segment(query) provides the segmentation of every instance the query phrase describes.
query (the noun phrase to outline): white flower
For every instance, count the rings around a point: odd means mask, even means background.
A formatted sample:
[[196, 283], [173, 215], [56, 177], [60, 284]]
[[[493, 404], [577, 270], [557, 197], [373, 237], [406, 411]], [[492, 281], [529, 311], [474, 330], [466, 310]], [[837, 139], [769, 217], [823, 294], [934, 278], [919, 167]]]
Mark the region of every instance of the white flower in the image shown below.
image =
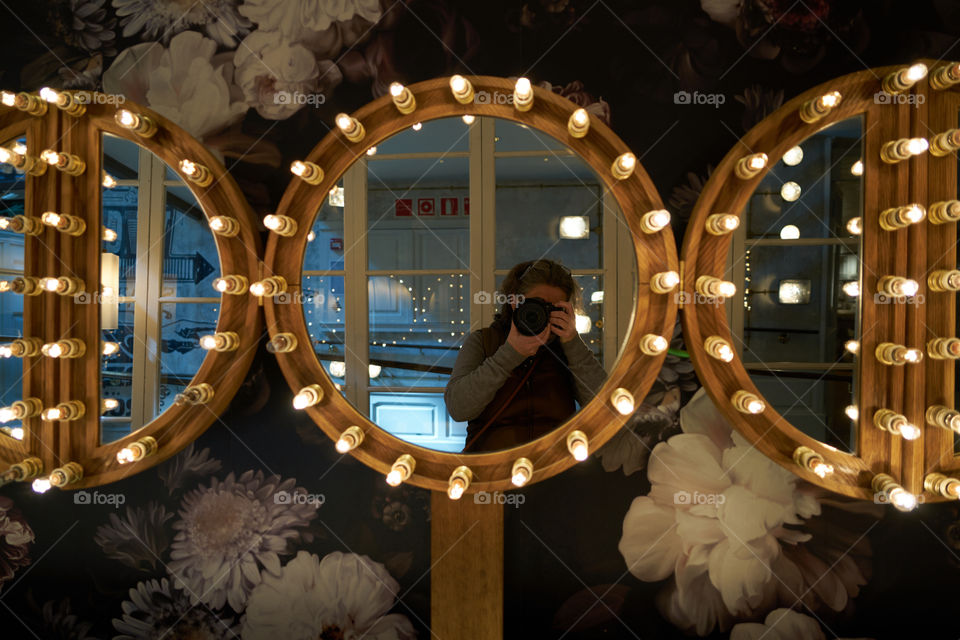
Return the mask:
[[251, 23], [237, 12], [238, 0], [204, 0], [196, 2], [177, 0], [112, 0], [123, 27], [122, 35], [127, 38], [143, 30], [143, 39], [158, 39], [165, 43], [170, 41], [170, 37], [186, 30], [202, 28], [205, 33], [220, 44], [231, 48], [235, 46], [238, 38], [242, 38], [249, 30]]
[[[780, 608], [772, 611], [767, 615], [763, 623], [743, 623], [735, 625], [731, 631], [730, 640], [826, 640], [826, 637], [816, 620], [806, 615], [798, 613], [789, 609]], [[869, 640], [863, 638], [859, 640]]]
[[741, 4], [741, 0], [701, 0], [701, 8], [709, 15], [712, 20], [730, 27], [734, 27], [740, 12]]
[[838, 585], [823, 602], [840, 611], [865, 580], [855, 566], [851, 590], [829, 573], [833, 570], [821, 562], [818, 575], [793, 560], [803, 555], [783, 553], [782, 543], [794, 547], [811, 539], [811, 535], [796, 526], [821, 513], [820, 503], [807, 492], [798, 490], [796, 476], [764, 456], [729, 426], [702, 389], [681, 412], [680, 421], [683, 432], [657, 445], [651, 455], [648, 472], [652, 487], [649, 496], [636, 497], [625, 517], [619, 548], [631, 572], [643, 581], [658, 581], [673, 577], [658, 601], [661, 611], [676, 625], [705, 636], [717, 626], [725, 630], [736, 617], [751, 617], [782, 602], [792, 606], [824, 576], [831, 585]]
[[382, 564], [374, 562], [368, 557], [350, 553], [332, 552], [320, 560], [317, 555], [301, 551], [283, 569], [279, 575], [264, 574], [262, 581], [249, 598], [242, 634], [243, 640], [314, 640], [318, 638], [331, 638], [379, 640], [407, 640], [415, 637], [415, 631], [405, 615], [387, 613], [395, 604], [399, 585]]
[[[317, 83], [319, 69], [312, 53], [303, 46], [284, 41], [279, 33], [257, 30], [246, 37], [237, 50], [234, 59], [236, 70], [236, 81], [242, 90], [246, 100], [263, 118], [277, 120], [287, 118], [309, 102], [314, 105], [317, 99]], [[337, 69], [336, 76], [341, 77]]]
[[216, 43], [196, 32], [188, 31], [175, 36], [170, 42], [169, 48], [163, 48], [154, 43], [146, 43], [135, 45], [123, 51], [103, 75], [104, 92], [120, 94], [138, 103], [145, 104], [182, 127], [195, 137], [200, 138], [220, 131], [241, 119], [249, 108], [240, 96], [231, 95], [232, 66], [229, 62], [230, 54], [215, 56]]
[[227, 601], [235, 611], [241, 612], [252, 589], [261, 582], [261, 566], [265, 575], [280, 575], [281, 568], [279, 554], [289, 553], [288, 542], [301, 537], [297, 527], [305, 527], [316, 515], [317, 501], [290, 500], [297, 490], [294, 478], [283, 481], [277, 476], [264, 477], [263, 472], [250, 470], [235, 479], [232, 473], [221, 483], [214, 478], [209, 489], [202, 487], [185, 496], [179, 513], [182, 519], [172, 526], [178, 532], [171, 546], [171, 561], [168, 567], [177, 588], [186, 590], [193, 604], [201, 602], [218, 609]]
[[235, 625], [232, 617], [218, 614], [205, 607], [193, 606], [182, 592], [172, 589], [167, 579], [163, 578], [159, 582], [155, 579], [138, 583], [136, 587], [129, 589], [129, 599], [122, 603], [123, 618], [113, 620], [113, 626], [122, 635], [114, 636], [114, 640], [155, 640], [161, 638], [189, 638], [193, 640], [223, 640], [236, 638], [239, 631], [239, 625]]
[[379, 0], [246, 0], [239, 8], [240, 13], [258, 25], [260, 29], [271, 31], [279, 31], [286, 40], [293, 42], [315, 38], [317, 34], [330, 28], [335, 22], [346, 21], [357, 15], [371, 22], [376, 22], [381, 16]]

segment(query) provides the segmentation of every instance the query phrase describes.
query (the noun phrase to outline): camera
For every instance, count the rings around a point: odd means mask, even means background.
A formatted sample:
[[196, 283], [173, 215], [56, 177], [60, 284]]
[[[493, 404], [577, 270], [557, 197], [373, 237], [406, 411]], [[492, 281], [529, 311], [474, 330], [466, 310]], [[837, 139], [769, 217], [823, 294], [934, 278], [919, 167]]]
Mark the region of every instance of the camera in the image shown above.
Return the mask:
[[550, 315], [552, 311], [563, 311], [563, 308], [549, 303], [541, 298], [527, 298], [513, 310], [513, 322], [517, 329], [522, 335], [531, 336], [541, 334], [549, 323]]

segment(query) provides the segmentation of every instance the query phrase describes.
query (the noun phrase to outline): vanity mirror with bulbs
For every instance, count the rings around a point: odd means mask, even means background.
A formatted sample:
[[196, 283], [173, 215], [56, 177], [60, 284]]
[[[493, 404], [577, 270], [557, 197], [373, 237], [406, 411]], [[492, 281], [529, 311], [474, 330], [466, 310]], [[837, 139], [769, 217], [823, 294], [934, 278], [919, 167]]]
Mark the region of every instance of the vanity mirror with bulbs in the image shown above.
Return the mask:
[[226, 407], [242, 381], [260, 337], [260, 315], [256, 300], [245, 290], [234, 296], [214, 286], [226, 278], [239, 283], [257, 280], [260, 249], [252, 215], [237, 186], [216, 158], [191, 136], [156, 113], [115, 96], [44, 89], [36, 94], [3, 92], [4, 113], [0, 114], [0, 178], [6, 183], [0, 222], [0, 314], [3, 324], [0, 351], [2, 399], [0, 435], [1, 482], [28, 481], [41, 493], [52, 486], [69, 489], [100, 485], [139, 471], [170, 457], [202, 433]]

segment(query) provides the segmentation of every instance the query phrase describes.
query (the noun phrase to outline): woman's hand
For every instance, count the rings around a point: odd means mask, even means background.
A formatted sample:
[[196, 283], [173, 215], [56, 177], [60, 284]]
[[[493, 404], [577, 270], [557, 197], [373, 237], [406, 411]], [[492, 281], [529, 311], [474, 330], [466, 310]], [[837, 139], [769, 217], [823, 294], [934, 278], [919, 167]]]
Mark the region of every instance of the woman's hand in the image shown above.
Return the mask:
[[552, 332], [556, 334], [562, 343], [566, 343], [577, 337], [575, 314], [572, 306], [570, 302], [561, 301], [554, 304], [563, 308], [563, 311], [555, 311], [551, 312], [550, 321], [550, 328]]
[[520, 333], [515, 324], [511, 322], [511, 328], [507, 338], [508, 344], [521, 354], [527, 357], [534, 355], [541, 345], [546, 344], [550, 334], [551, 329], [549, 325], [540, 334], [532, 336], [527, 336]]

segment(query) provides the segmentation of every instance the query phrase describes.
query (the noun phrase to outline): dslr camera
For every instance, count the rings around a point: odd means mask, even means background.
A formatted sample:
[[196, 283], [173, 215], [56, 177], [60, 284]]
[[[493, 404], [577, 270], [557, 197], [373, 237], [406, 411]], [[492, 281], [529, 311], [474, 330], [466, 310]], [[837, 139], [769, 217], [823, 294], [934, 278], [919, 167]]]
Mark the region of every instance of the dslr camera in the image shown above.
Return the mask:
[[527, 298], [513, 310], [513, 322], [517, 329], [522, 335], [531, 336], [540, 334], [548, 326], [551, 312], [556, 311], [563, 311], [562, 307], [551, 304], [541, 298]]

